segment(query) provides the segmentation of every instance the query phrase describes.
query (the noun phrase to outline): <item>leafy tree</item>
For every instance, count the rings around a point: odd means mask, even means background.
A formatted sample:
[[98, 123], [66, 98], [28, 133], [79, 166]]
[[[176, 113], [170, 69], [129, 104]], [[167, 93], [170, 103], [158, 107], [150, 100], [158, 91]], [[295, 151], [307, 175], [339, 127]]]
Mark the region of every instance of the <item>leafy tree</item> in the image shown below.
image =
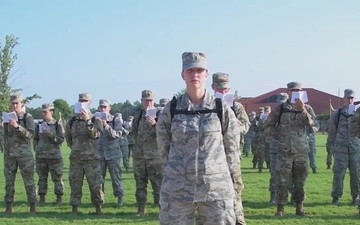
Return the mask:
[[[0, 39], [0, 112], [9, 111], [9, 105], [10, 95], [17, 93], [22, 91], [22, 89], [14, 89], [11, 85], [11, 81], [13, 78], [13, 74], [11, 73], [17, 59], [17, 55], [13, 51], [15, 47], [19, 44], [19, 38], [12, 35], [6, 35], [5, 38], [5, 42], [3, 45]], [[28, 103], [34, 99], [41, 98], [41, 96], [35, 94], [24, 98], [24, 104]]]
[[54, 117], [55, 119], [59, 119], [61, 114], [62, 119], [68, 119], [72, 116], [73, 112], [72, 114], [73, 111], [69, 104], [63, 99], [57, 99], [53, 101], [54, 106], [55, 110]]

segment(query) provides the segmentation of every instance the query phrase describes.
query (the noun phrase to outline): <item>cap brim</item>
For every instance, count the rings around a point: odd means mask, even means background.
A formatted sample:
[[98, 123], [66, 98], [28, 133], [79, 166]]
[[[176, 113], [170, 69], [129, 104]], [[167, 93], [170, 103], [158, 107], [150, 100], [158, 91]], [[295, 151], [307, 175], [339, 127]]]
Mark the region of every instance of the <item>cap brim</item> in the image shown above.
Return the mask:
[[148, 97], [142, 97], [142, 100], [154, 100], [154, 98]]
[[196, 68], [207, 69], [207, 66], [202, 63], [193, 63], [189, 64], [183, 67], [183, 70], [187, 70], [189, 69]]
[[218, 84], [220, 83], [215, 83], [215, 87], [218, 88], [230, 88], [230, 87], [229, 83], [222, 83]]

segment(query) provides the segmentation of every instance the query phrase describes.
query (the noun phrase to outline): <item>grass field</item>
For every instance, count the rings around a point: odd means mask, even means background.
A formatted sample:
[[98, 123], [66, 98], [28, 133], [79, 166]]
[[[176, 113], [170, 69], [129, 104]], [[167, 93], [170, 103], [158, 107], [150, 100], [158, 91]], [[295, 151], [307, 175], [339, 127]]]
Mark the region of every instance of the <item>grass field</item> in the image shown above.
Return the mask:
[[[306, 186], [307, 196], [305, 204], [305, 209], [308, 215], [304, 218], [296, 217], [294, 214], [295, 209], [288, 204], [285, 209], [286, 214], [283, 218], [279, 219], [273, 217], [276, 207], [268, 204], [269, 196], [268, 187], [269, 173], [265, 172], [260, 174], [256, 170], [252, 169], [251, 157], [242, 159], [242, 169], [245, 186], [243, 194], [243, 202], [245, 211], [245, 215], [248, 225], [271, 224], [276, 225], [280, 224], [325, 225], [333, 224], [343, 225], [360, 224], [360, 217], [357, 216], [357, 207], [350, 205], [351, 197], [349, 190], [349, 177], [345, 177], [344, 193], [343, 197], [340, 201], [340, 206], [334, 206], [330, 204], [331, 200], [330, 196], [332, 179], [332, 171], [326, 169], [325, 135], [317, 135], [317, 147], [318, 153], [317, 158], [318, 174], [309, 174]], [[20, 174], [18, 173], [17, 178], [14, 211], [13, 215], [7, 215], [0, 213], [0, 224], [12, 224], [16, 225], [21, 224], [44, 224], [48, 225], [55, 224], [121, 224], [125, 225], [136, 224], [158, 224], [158, 208], [152, 206], [152, 197], [150, 185], [149, 186], [149, 191], [147, 210], [147, 215], [143, 217], [135, 217], [136, 210], [134, 192], [134, 183], [132, 171], [123, 174], [123, 178], [125, 189], [125, 199], [123, 208], [116, 208], [116, 200], [112, 195], [111, 183], [108, 176], [106, 179], [106, 186], [104, 211], [105, 215], [100, 217], [90, 214], [94, 211], [94, 207], [90, 203], [90, 199], [88, 187], [86, 181], [83, 190], [83, 203], [79, 209], [80, 215], [70, 215], [71, 207], [68, 203], [70, 191], [68, 177], [68, 161], [69, 149], [63, 147], [63, 153], [65, 164], [64, 175], [65, 189], [64, 204], [59, 207], [52, 205], [56, 198], [53, 192], [53, 185], [51, 181], [49, 183], [49, 192], [47, 196], [47, 205], [38, 207], [37, 215], [31, 215], [27, 213], [28, 209], [25, 192]], [[0, 183], [2, 187], [0, 190], [0, 196], [4, 196], [4, 177], [0, 176]], [[1, 154], [1, 162], [0, 169], [3, 170], [3, 155]]]

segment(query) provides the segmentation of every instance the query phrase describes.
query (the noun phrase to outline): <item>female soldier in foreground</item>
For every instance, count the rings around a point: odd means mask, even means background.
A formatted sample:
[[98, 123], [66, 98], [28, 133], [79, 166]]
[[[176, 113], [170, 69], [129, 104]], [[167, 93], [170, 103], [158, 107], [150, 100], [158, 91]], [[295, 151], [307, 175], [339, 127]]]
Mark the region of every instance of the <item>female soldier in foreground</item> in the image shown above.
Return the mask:
[[234, 114], [228, 105], [216, 102], [213, 95], [205, 90], [205, 81], [208, 76], [207, 65], [204, 53], [185, 52], [182, 56], [183, 66], [182, 77], [186, 84], [187, 92], [176, 100], [167, 104], [162, 112], [156, 125], [158, 146], [164, 163], [164, 175], [160, 195], [160, 224], [193, 224], [195, 211], [197, 210], [203, 225], [219, 224], [235, 225], [235, 217], [233, 205], [233, 181], [236, 182], [240, 174], [239, 148], [240, 136], [240, 127]]

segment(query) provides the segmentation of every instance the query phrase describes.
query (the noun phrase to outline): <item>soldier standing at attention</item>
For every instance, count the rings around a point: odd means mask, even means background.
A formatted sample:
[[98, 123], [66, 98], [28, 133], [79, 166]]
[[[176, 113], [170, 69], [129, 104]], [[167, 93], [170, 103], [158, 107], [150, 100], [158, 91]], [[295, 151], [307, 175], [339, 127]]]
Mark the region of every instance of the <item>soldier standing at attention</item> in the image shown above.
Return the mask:
[[[355, 92], [351, 89], [344, 89], [344, 105], [339, 109], [334, 111], [330, 117], [331, 122], [328, 131], [327, 143], [330, 148], [334, 158], [333, 172], [332, 197], [332, 205], [339, 205], [339, 198], [341, 198], [343, 193], [343, 186], [346, 170], [349, 169], [350, 181], [350, 189], [352, 197], [352, 204], [356, 204], [356, 199], [359, 194], [359, 184], [358, 182], [359, 174], [357, 174], [357, 165], [359, 162], [360, 143], [357, 137], [358, 131], [355, 132], [356, 122], [351, 123], [351, 118], [355, 112], [348, 112], [349, 105], [354, 104]], [[353, 135], [349, 135], [352, 130]], [[353, 124], [353, 130], [350, 129]]]
[[[305, 183], [308, 173], [307, 169], [308, 161], [308, 148], [306, 132], [306, 126], [311, 126], [313, 123], [314, 113], [312, 107], [303, 103], [300, 99], [296, 99], [294, 104], [289, 100], [275, 108], [270, 114], [264, 124], [265, 132], [276, 140], [278, 140], [278, 147], [276, 167], [277, 179], [276, 201], [277, 205], [277, 211], [274, 216], [281, 217], [284, 215], [284, 206], [287, 202], [288, 198], [288, 194], [289, 184], [292, 179], [293, 185], [293, 198], [296, 205], [296, 215], [300, 216], [304, 216], [303, 204], [305, 197]], [[301, 91], [301, 84], [297, 82], [292, 82], [287, 84], [289, 99], [291, 99], [293, 92]]]
[[[154, 108], [154, 99], [155, 97], [153, 92], [149, 90], [143, 90], [141, 100], [143, 108], [135, 113], [132, 125], [131, 134], [134, 138], [136, 145], [133, 152], [133, 159], [134, 175], [136, 183], [136, 199], [138, 206], [137, 216], [141, 216], [145, 214], [145, 205], [147, 201], [147, 185], [149, 179], [153, 190], [154, 205], [159, 205], [160, 191], [160, 187], [162, 180], [162, 164], [156, 140], [156, 132], [155, 128], [157, 124], [157, 119], [147, 115], [147, 108]], [[158, 109], [156, 114], [159, 115], [160, 110]]]
[[[234, 206], [236, 218], [236, 225], [244, 225], [246, 224], [244, 216], [242, 201], [242, 191], [244, 187], [243, 182], [241, 176], [241, 170], [240, 172], [240, 176], [238, 179], [239, 183], [234, 183], [235, 198], [234, 196]], [[241, 136], [243, 136], [248, 132], [250, 123], [248, 116], [242, 104], [238, 102], [234, 101], [231, 108], [235, 115], [238, 120], [240, 127]], [[229, 93], [230, 87], [229, 74], [219, 72], [212, 75], [212, 89], [216, 92], [223, 94], [223, 95]], [[241, 149], [239, 149], [239, 154], [241, 157]]]
[[120, 160], [122, 153], [120, 147], [120, 137], [122, 136], [123, 130], [122, 123], [121, 119], [110, 114], [111, 107], [109, 101], [103, 99], [99, 101], [98, 111], [101, 112], [106, 113], [106, 119], [102, 119], [103, 127], [100, 137], [96, 140], [97, 144], [100, 154], [101, 160], [100, 160], [102, 175], [104, 182], [102, 189], [104, 193], [105, 181], [106, 173], [108, 168], [110, 174], [112, 185], [113, 191], [113, 195], [117, 198], [118, 202], [117, 201], [118, 206], [122, 206], [123, 204], [124, 189], [122, 181], [122, 172], [120, 164]]
[[214, 96], [205, 89], [205, 81], [208, 76], [207, 62], [204, 53], [184, 52], [182, 56], [183, 65], [181, 75], [186, 84], [186, 93], [166, 105], [160, 116], [157, 126], [157, 140], [164, 166], [164, 177], [161, 188], [161, 208], [159, 216], [161, 225], [179, 224], [190, 225], [194, 224], [194, 216], [196, 209], [203, 225], [218, 224], [234, 225], [236, 221], [234, 210], [234, 183], [238, 184], [241, 176], [240, 169], [239, 144], [240, 140], [240, 127], [234, 113], [227, 104], [222, 104], [222, 100], [216, 100]]
[[[128, 133], [127, 137], [129, 145], [128, 146], [128, 161], [130, 161], [131, 152], [133, 152], [133, 147], [134, 149], [135, 143], [134, 138], [130, 135]], [[130, 132], [132, 128], [133, 116], [129, 116], [127, 121], [124, 122], [124, 128], [129, 132]]]
[[62, 177], [63, 175], [63, 165], [64, 167], [63, 159], [61, 153], [61, 146], [64, 141], [65, 137], [65, 133], [64, 128], [61, 122], [59, 122], [53, 118], [54, 109], [54, 105], [52, 103], [42, 104], [42, 111], [43, 121], [39, 122], [35, 129], [34, 142], [34, 147], [36, 154], [36, 169], [39, 179], [39, 183], [38, 181], [39, 189], [38, 191], [40, 198], [39, 204], [45, 204], [45, 197], [47, 193], [48, 185], [48, 177], [49, 171], [54, 184], [54, 192], [57, 197], [56, 202], [57, 206], [62, 204], [62, 197], [64, 193], [64, 185]]
[[7, 123], [4, 123], [4, 139], [5, 143], [4, 154], [4, 165], [5, 187], [5, 195], [4, 200], [6, 204], [6, 209], [5, 213], [12, 213], [12, 205], [14, 200], [15, 188], [15, 179], [18, 168], [19, 168], [23, 180], [28, 202], [30, 205], [30, 213], [36, 213], [36, 205], [37, 201], [36, 194], [36, 188], [34, 180], [34, 159], [32, 151], [32, 143], [35, 127], [34, 121], [32, 115], [23, 111], [24, 104], [23, 103], [23, 98], [19, 95], [12, 95], [10, 98], [11, 109], [16, 113], [18, 120], [11, 120]]
[[260, 156], [261, 153], [259, 147], [259, 129], [258, 125], [260, 117], [264, 112], [264, 107], [259, 107], [258, 110], [259, 113], [251, 123], [251, 128], [254, 132], [253, 141], [253, 161], [252, 159], [253, 165], [253, 169], [257, 168], [258, 164], [259, 164]]
[[[90, 112], [85, 109], [81, 109], [81, 114], [75, 114], [66, 125], [66, 141], [71, 150], [70, 156], [69, 177], [69, 181], [71, 190], [70, 203], [72, 206], [72, 214], [78, 214], [78, 207], [81, 203], [83, 181], [85, 176], [88, 183], [91, 195], [91, 201], [96, 206], [96, 215], [103, 215], [102, 206], [104, 202], [104, 195], [102, 189], [103, 180], [102, 175], [99, 152], [97, 148], [95, 140], [99, 138], [101, 132], [107, 124], [95, 117]], [[90, 94], [86, 93], [79, 94], [79, 102], [90, 104], [91, 100]]]
[[[244, 137], [244, 140], [243, 153], [245, 156], [246, 157], [249, 155], [250, 149], [252, 153], [253, 151], [253, 145], [254, 127], [252, 126], [250, 126], [248, 131], [246, 133]], [[254, 120], [256, 116], [256, 112], [252, 111], [249, 115], [248, 117], [249, 119], [249, 124], [251, 125], [253, 120]]]

